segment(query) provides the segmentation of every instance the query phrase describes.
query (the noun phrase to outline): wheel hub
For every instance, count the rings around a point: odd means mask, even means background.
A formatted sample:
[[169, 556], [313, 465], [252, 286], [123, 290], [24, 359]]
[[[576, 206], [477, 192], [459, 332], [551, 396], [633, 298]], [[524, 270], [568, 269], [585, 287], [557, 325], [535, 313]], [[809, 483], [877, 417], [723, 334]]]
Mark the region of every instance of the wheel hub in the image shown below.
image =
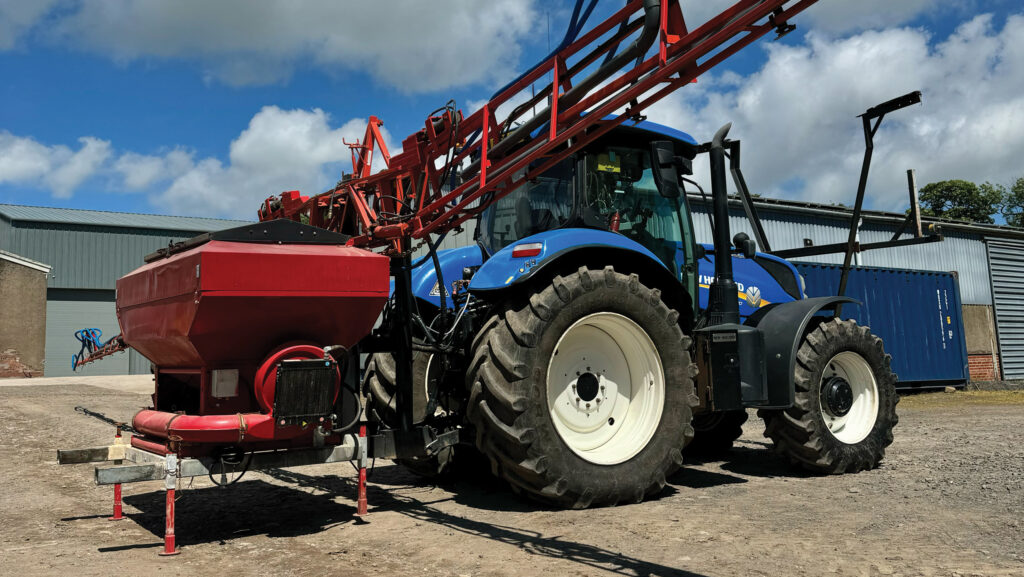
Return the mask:
[[824, 390], [827, 408], [830, 413], [838, 418], [847, 415], [850, 411], [853, 405], [854, 397], [852, 387], [846, 379], [837, 376], [830, 379], [825, 383]]
[[606, 465], [621, 463], [631, 458], [645, 447], [657, 430], [665, 400], [665, 379], [657, 349], [645, 331], [633, 321], [617, 313], [601, 312], [583, 317], [567, 329], [556, 344], [549, 362], [546, 381], [549, 410], [557, 432], [572, 451], [591, 463]]
[[599, 378], [592, 373], [586, 371], [576, 380], [576, 392], [580, 399], [585, 402], [589, 402], [595, 399], [599, 391]]

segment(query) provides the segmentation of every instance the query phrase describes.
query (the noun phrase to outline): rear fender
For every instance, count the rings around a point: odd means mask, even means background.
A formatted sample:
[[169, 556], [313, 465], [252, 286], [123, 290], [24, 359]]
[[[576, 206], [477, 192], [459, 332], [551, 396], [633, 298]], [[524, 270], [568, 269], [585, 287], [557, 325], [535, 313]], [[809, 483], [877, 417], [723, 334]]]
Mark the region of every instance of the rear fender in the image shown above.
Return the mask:
[[794, 401], [794, 377], [796, 365], [796, 354], [813, 318], [821, 311], [834, 308], [839, 303], [860, 303], [848, 297], [833, 296], [811, 298], [782, 303], [768, 307], [751, 316], [746, 324], [757, 327], [763, 335], [764, 341], [765, 368], [768, 386], [768, 404], [760, 406], [764, 408], [787, 408], [792, 406]]
[[[545, 232], [522, 239], [496, 253], [481, 266], [474, 276], [469, 288], [475, 295], [495, 302], [509, 298], [514, 294], [523, 294], [535, 283], [545, 282], [556, 275], [572, 273], [582, 266], [597, 268], [612, 266], [619, 272], [638, 275], [645, 285], [662, 291], [665, 302], [680, 312], [682, 325], [688, 332], [693, 326], [694, 296], [681, 284], [679, 274], [672, 271], [646, 247], [619, 234], [593, 229], [562, 229]], [[533, 243], [541, 243], [540, 254], [529, 257], [512, 257], [514, 247]]]

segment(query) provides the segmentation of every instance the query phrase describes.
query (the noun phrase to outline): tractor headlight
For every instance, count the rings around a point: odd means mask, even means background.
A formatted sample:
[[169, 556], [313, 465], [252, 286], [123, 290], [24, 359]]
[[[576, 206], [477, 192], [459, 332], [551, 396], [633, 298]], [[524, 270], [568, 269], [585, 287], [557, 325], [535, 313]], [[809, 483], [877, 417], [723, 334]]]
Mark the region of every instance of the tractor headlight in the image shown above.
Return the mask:
[[807, 299], [806, 288], [806, 284], [805, 279], [803, 275], [798, 273], [799, 285], [802, 298]]

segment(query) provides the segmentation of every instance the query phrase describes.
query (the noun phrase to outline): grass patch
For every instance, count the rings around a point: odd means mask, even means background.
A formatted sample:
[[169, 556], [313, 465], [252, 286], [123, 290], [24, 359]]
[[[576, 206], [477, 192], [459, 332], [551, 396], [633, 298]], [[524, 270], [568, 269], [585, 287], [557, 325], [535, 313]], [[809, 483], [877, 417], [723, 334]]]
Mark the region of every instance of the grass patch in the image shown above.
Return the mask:
[[899, 408], [932, 408], [962, 406], [993, 405], [1024, 405], [1024, 390], [1012, 390], [1010, 391], [957, 391], [952, 393], [940, 392], [910, 394], [901, 396]]

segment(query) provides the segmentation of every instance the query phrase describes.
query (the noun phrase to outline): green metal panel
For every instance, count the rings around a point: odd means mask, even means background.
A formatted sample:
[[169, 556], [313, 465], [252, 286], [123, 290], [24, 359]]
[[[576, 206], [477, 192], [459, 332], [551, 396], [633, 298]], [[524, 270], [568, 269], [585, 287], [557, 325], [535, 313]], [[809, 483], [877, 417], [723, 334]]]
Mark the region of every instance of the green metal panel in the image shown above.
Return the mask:
[[73, 376], [120, 375], [129, 373], [129, 353], [119, 353], [83, 367], [77, 371], [72, 371], [71, 364], [72, 355], [78, 353], [81, 346], [73, 335], [75, 331], [84, 328], [100, 328], [103, 340], [112, 337], [120, 332], [116, 317], [113, 290], [92, 291], [56, 290], [48, 290], [44, 377]]
[[160, 229], [174, 231], [192, 231], [191, 237], [196, 233], [235, 227], [250, 223], [247, 221], [130, 213], [89, 210], [0, 204], [0, 217], [15, 222], [39, 222], [110, 227]]
[[993, 298], [994, 302], [1000, 360], [1004, 379], [1011, 380], [1024, 379], [1024, 293], [1020, 288], [1020, 280], [1024, 265], [1024, 243], [1019, 242], [1015, 243], [990, 239], [987, 241], [989, 263], [991, 268]]

